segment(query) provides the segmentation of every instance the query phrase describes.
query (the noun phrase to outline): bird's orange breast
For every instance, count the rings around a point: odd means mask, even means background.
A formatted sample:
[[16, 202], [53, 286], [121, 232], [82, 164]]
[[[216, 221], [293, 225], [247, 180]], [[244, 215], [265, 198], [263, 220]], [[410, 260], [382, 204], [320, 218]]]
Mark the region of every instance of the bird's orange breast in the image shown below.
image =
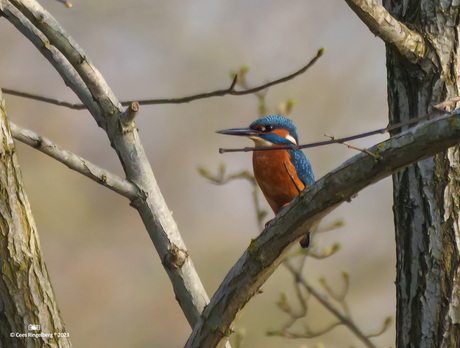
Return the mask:
[[290, 202], [299, 194], [299, 190], [303, 190], [305, 186], [298, 176], [295, 168], [290, 159], [290, 154], [285, 150], [274, 150], [272, 151], [255, 151], [253, 154], [253, 162], [254, 174], [259, 185], [264, 195], [270, 206], [276, 214], [280, 211], [282, 207]]

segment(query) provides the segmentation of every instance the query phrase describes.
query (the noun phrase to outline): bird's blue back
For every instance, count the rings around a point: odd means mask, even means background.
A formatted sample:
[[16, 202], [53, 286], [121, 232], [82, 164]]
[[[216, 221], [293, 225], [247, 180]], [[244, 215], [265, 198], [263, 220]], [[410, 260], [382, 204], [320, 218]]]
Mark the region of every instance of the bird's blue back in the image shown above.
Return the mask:
[[313, 184], [315, 180], [313, 171], [309, 160], [301, 150], [287, 150], [290, 154], [292, 163], [296, 169], [297, 174], [302, 181], [306, 186]]

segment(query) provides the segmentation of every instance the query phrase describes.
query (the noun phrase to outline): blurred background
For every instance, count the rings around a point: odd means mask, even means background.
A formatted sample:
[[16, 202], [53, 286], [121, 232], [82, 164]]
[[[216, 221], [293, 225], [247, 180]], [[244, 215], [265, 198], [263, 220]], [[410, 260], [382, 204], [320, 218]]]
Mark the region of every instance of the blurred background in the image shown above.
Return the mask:
[[[269, 113], [274, 113], [280, 103], [292, 98], [295, 104], [290, 116], [297, 126], [302, 143], [325, 140], [324, 133], [340, 137], [384, 127], [387, 122], [385, 57], [384, 44], [372, 35], [343, 1], [267, 0], [237, 1], [119, 0], [75, 1], [71, 10], [54, 0], [41, 2], [76, 40], [103, 75], [120, 100], [179, 97], [228, 87], [231, 73], [243, 65], [250, 67], [246, 80], [253, 86], [290, 74], [306, 64], [322, 46], [326, 53], [308, 72], [287, 83], [270, 88], [265, 96]], [[191, 331], [176, 301], [168, 278], [136, 211], [130, 207], [128, 201], [31, 148], [18, 144], [18, 156], [37, 225], [42, 249], [67, 330], [75, 347], [182, 347]], [[249, 183], [242, 179], [223, 186], [212, 185], [197, 173], [198, 166], [217, 174], [220, 163], [225, 163], [228, 174], [252, 169], [250, 153], [218, 154], [219, 147], [239, 147], [252, 145], [249, 140], [218, 135], [215, 130], [247, 126], [257, 118], [257, 97], [249, 96], [212, 98], [181, 105], [143, 106], [136, 122], [159, 185], [174, 216], [208, 294], [212, 295], [231, 267], [259, 232]], [[331, 232], [318, 234], [312, 242], [319, 252], [338, 241], [342, 250], [326, 260], [308, 260], [303, 275], [320, 290], [319, 278], [324, 277], [337, 292], [343, 289], [342, 272], [350, 273], [350, 286], [346, 300], [356, 323], [366, 335], [379, 331], [386, 317], [395, 315], [395, 251], [392, 220], [391, 180], [387, 179], [362, 191], [352, 202], [344, 204], [323, 220], [320, 228], [343, 218], [345, 226]], [[123, 175], [119, 162], [106, 137], [87, 111], [76, 111], [5, 95], [9, 120], [51, 139], [63, 147], [119, 175]], [[242, 314], [237, 328], [245, 335], [241, 347], [313, 347], [320, 341], [328, 347], [362, 347], [363, 343], [341, 325], [322, 337], [294, 340], [266, 336], [266, 331], [279, 329], [289, 319], [276, 305], [281, 293], [286, 293], [293, 307], [297, 307], [292, 276], [281, 266], [264, 286], [264, 292], [253, 299]], [[3, 18], [0, 22], [0, 86], [74, 102], [79, 102], [57, 73], [33, 45]], [[306, 150], [318, 179], [357, 153], [341, 144]], [[312, 330], [321, 330], [336, 320], [312, 299], [306, 321]], [[377, 347], [393, 346], [395, 329], [391, 328], [373, 341]], [[353, 142], [357, 146], [369, 146], [387, 138], [380, 136]], [[302, 319], [295, 331], [302, 332]], [[268, 210], [268, 205], [261, 198], [261, 204]]]

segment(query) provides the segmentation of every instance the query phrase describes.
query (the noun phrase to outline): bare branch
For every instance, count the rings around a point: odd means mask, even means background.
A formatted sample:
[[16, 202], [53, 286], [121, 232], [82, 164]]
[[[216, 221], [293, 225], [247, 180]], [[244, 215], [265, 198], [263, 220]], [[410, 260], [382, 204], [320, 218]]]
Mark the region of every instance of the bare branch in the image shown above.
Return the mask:
[[[300, 313], [295, 313], [286, 296], [281, 296], [280, 302], [277, 302], [279, 308], [290, 316], [289, 321], [280, 330], [270, 331], [266, 334], [280, 336], [288, 338], [312, 338], [326, 333], [330, 331], [338, 325], [343, 325], [347, 327], [368, 347], [375, 347], [368, 338], [375, 335], [367, 335], [362, 332], [352, 319], [346, 303], [345, 299], [349, 286], [349, 275], [345, 272], [341, 273], [345, 284], [344, 291], [340, 294], [336, 294], [328, 284], [324, 278], [319, 279], [328, 296], [342, 306], [343, 310], [339, 309], [330, 301], [328, 297], [323, 295], [314, 288], [302, 275], [302, 271], [305, 264], [306, 257], [311, 256], [311, 250], [307, 250], [302, 259], [302, 261], [297, 268], [293, 266], [289, 257], [282, 264], [292, 273], [295, 283], [295, 289], [301, 309]], [[306, 317], [307, 313], [309, 296], [304, 296], [300, 289], [300, 284], [307, 291], [307, 295], [311, 295], [314, 298], [333, 315], [338, 320], [320, 330], [311, 330], [308, 324], [304, 322], [304, 332], [297, 333], [288, 329], [293, 325], [301, 318]], [[381, 330], [377, 334], [385, 332]]]
[[[378, 156], [370, 152], [366, 149], [361, 148], [350, 144], [349, 142], [343, 141], [344, 142], [340, 142], [340, 144], [347, 146], [347, 147], [358, 151], [363, 152], [376, 158], [377, 160], [378, 158]], [[323, 135], [333, 140], [335, 139], [335, 136], [327, 134], [325, 134]]]
[[385, 42], [393, 46], [407, 59], [411, 62], [415, 63], [424, 56], [426, 49], [423, 37], [418, 33], [410, 29], [405, 25], [396, 19], [381, 5], [374, 0], [344, 0], [369, 29], [375, 35], [379, 37]]
[[[316, 56], [309, 61], [308, 64], [291, 74], [270, 82], [255, 87], [242, 90], [235, 90], [238, 75], [235, 75], [229, 87], [224, 89], [178, 98], [150, 99], [140, 100], [136, 102], [140, 105], [177, 104], [188, 103], [192, 101], [214, 97], [219, 97], [229, 95], [238, 96], [252, 94], [268, 88], [272, 86], [286, 82], [302, 74], [315, 64], [318, 59], [323, 55], [325, 49], [321, 48], [317, 52]], [[31, 99], [43, 102], [65, 107], [76, 110], [83, 110], [87, 107], [83, 104], [74, 104], [50, 98], [6, 88], [3, 88], [3, 93], [25, 98]], [[120, 104], [126, 106], [131, 105], [132, 101], [125, 101]]]
[[302, 74], [315, 64], [318, 59], [324, 54], [324, 48], [320, 48], [317, 52], [316, 56], [311, 59], [305, 66], [293, 73], [270, 82], [263, 84], [259, 86], [243, 90], [235, 90], [235, 85], [237, 84], [236, 75], [229, 88], [194, 95], [186, 97], [179, 98], [161, 99], [141, 100], [137, 101], [142, 105], [163, 104], [174, 104], [187, 103], [196, 100], [214, 97], [230, 95], [237, 96], [252, 94], [266, 89], [272, 86], [289, 81]]
[[89, 110], [98, 124], [106, 131], [112, 146], [116, 151], [125, 172], [127, 180], [136, 185], [143, 194], [130, 203], [138, 211], [162, 261], [165, 269], [173, 285], [176, 298], [192, 328], [208, 301], [208, 297], [194, 267], [170, 210], [166, 204], [158, 186], [134, 123], [124, 129], [121, 123], [122, 106], [100, 73], [76, 42], [68, 35], [54, 18], [34, 0], [0, 0], [0, 14], [8, 20], [36, 46], [61, 75], [66, 83], [76, 94]]
[[[268, 151], [284, 149], [289, 149], [293, 150], [310, 148], [323, 146], [333, 144], [344, 144], [350, 147], [346, 142], [371, 136], [379, 134], [384, 134], [425, 120], [429, 120], [439, 114], [442, 116], [451, 115], [447, 112], [442, 110], [437, 110], [425, 116], [411, 119], [407, 121], [396, 124], [383, 128], [343, 138], [334, 138], [330, 140], [317, 142], [301, 145], [291, 145], [284, 147], [273, 147], [269, 146], [265, 147], [249, 147], [233, 149], [219, 148], [219, 153], [236, 152]], [[356, 149], [360, 151], [367, 153], [368, 150], [362, 149]], [[373, 157], [376, 157], [376, 154], [372, 154]]]
[[30, 130], [24, 129], [11, 122], [10, 123], [11, 133], [15, 139], [32, 147], [42, 152], [64, 164], [71, 169], [76, 171], [96, 182], [131, 200], [137, 199], [143, 195], [136, 186], [127, 180], [105, 170], [67, 150], [61, 148], [50, 140], [35, 133]]
[[430, 157], [460, 142], [460, 115], [457, 114], [451, 117], [440, 117], [415, 126], [369, 149], [372, 152], [380, 155], [380, 161], [361, 152], [305, 190], [277, 215], [273, 221], [256, 240], [252, 240], [248, 248], [229, 272], [201, 316], [186, 345], [187, 348], [198, 347], [212, 347], [231, 334], [232, 324], [236, 316], [244, 307], [284, 259], [288, 248], [300, 240], [313, 224], [364, 188], [404, 168], [413, 163]]
[[38, 101], [55, 105], [65, 107], [76, 110], [85, 110], [87, 109], [86, 105], [82, 104], [75, 104], [57, 100], [58, 99], [50, 98], [30, 93], [19, 91], [12, 89], [6, 88], [2, 88], [3, 93], [6, 94], [24, 98]]
[[[307, 255], [315, 259], [319, 260], [323, 259], [328, 258], [338, 252], [341, 248], [341, 244], [337, 242], [336, 242], [319, 251], [317, 250], [312, 249], [308, 249]], [[322, 229], [321, 231], [317, 231], [316, 233], [320, 233], [324, 231]]]
[[336, 327], [343, 324], [340, 322], [335, 322], [320, 330], [312, 332], [311, 330], [306, 330], [306, 332], [301, 334], [292, 332], [288, 329], [284, 328], [282, 330], [274, 331], [268, 331], [266, 334], [269, 336], [278, 336], [286, 338], [295, 339], [309, 339], [317, 337], [325, 334], [331, 331]]
[[372, 337], [377, 337], [381, 335], [387, 331], [390, 327], [393, 322], [393, 317], [391, 316], [387, 316], [389, 317], [386, 317], [382, 325], [382, 327], [378, 332], [368, 335], [367, 337], [371, 338]]
[[332, 305], [327, 299], [308, 283], [304, 277], [286, 260], [283, 264], [304, 287], [310, 293], [330, 312], [339, 320], [339, 323], [344, 325], [348, 328], [364, 343], [366, 347], [373, 348], [376, 346], [369, 340], [369, 337], [362, 333], [358, 326], [347, 316], [341, 313], [339, 309]]

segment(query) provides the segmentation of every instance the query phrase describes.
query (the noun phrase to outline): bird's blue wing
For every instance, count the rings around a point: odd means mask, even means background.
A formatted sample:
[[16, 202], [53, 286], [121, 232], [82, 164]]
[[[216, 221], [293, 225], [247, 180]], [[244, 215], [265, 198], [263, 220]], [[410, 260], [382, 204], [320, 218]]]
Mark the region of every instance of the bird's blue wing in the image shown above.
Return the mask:
[[313, 171], [310, 162], [303, 152], [300, 150], [293, 151], [289, 151], [291, 156], [291, 160], [296, 169], [297, 173], [299, 177], [306, 186], [313, 184], [315, 180]]

